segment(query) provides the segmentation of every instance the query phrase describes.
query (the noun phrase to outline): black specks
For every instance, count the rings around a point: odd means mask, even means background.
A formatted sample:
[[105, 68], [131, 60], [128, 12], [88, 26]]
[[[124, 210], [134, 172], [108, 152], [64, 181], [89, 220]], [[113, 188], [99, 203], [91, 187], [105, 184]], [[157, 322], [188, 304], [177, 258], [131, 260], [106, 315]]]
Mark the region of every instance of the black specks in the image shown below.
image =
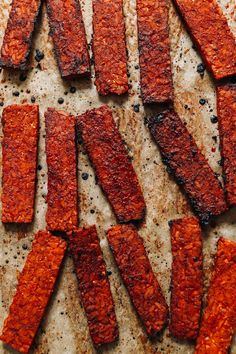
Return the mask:
[[199, 101], [200, 105], [205, 105], [206, 101], [206, 99], [201, 98]]
[[28, 248], [27, 244], [23, 244], [22, 247], [23, 250], [28, 250]]
[[33, 95], [31, 98], [31, 102], [34, 103], [35, 103], [36, 99]]
[[23, 72], [22, 72], [19, 77], [20, 82], [21, 81], [25, 81], [27, 78], [26, 74]]
[[4, 104], [4, 102], [2, 100], [0, 103], [1, 108]]
[[137, 71], [139, 69], [139, 65], [135, 65], [134, 67]]
[[70, 93], [75, 93], [76, 91], [76, 87], [73, 87], [73, 85], [70, 89]]
[[159, 114], [152, 118], [151, 122], [158, 124], [162, 122], [164, 119], [164, 114], [160, 113]]
[[39, 163], [38, 168], [39, 171], [42, 170], [42, 167]]
[[216, 162], [219, 164], [217, 165], [222, 166], [223, 164], [223, 158], [222, 158]]
[[216, 115], [213, 115], [210, 117], [211, 123], [216, 124], [218, 121], [218, 119]]
[[35, 59], [38, 63], [39, 62], [43, 59], [44, 59], [44, 53], [38, 49], [36, 49], [36, 52]]
[[59, 105], [60, 104], [63, 104], [64, 102], [64, 100], [61, 96], [58, 100]]
[[201, 63], [197, 65], [197, 71], [200, 75], [202, 78], [204, 75], [204, 73], [206, 69], [206, 66], [202, 63]]
[[212, 140], [216, 143], [217, 143], [217, 136], [212, 136]]
[[12, 95], [16, 97], [18, 97], [20, 94], [20, 92], [18, 91], [13, 91]]
[[93, 210], [92, 208], [90, 211], [91, 214], [94, 214], [95, 212], [94, 208]]
[[111, 276], [112, 275], [112, 271], [111, 270], [107, 270], [107, 276]]
[[83, 180], [87, 180], [89, 177], [88, 173], [84, 173], [86, 172], [82, 173], [82, 178]]
[[138, 113], [140, 110], [140, 104], [135, 104], [133, 107], [134, 112]]

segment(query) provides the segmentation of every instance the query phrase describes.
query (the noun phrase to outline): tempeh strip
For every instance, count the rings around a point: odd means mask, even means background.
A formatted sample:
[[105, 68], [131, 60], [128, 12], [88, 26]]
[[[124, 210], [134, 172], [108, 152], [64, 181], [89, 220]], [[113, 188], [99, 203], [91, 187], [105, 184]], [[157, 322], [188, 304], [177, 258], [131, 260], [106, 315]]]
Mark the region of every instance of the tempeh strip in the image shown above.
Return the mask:
[[46, 130], [46, 148], [48, 171], [48, 184], [47, 207], [48, 205], [46, 216], [47, 228], [52, 231], [70, 231], [78, 225], [77, 175], [76, 160], [75, 122], [75, 118], [71, 115], [62, 111], [56, 111], [55, 109], [49, 108], [45, 114]]
[[146, 254], [142, 239], [138, 234], [136, 228], [130, 225], [116, 225], [107, 231], [108, 240], [123, 281], [128, 291], [133, 304], [145, 328], [148, 335], [152, 337], [162, 330], [167, 320], [168, 312], [168, 308], [160, 287], [151, 267], [150, 263]]
[[217, 216], [227, 210], [227, 206], [225, 200], [224, 192], [220, 183], [216, 176], [210, 167], [207, 161], [200, 151], [191, 135], [184, 124], [174, 110], [167, 110], [154, 117], [149, 120], [149, 128], [156, 142], [160, 149], [163, 161], [168, 167], [168, 172], [174, 176], [178, 184], [182, 186], [191, 203], [192, 207], [200, 219], [202, 223], [207, 223], [210, 217]]
[[32, 222], [34, 214], [35, 189], [36, 183], [37, 154], [38, 140], [39, 110], [37, 105], [12, 105], [7, 107], [3, 110], [2, 121], [3, 128], [2, 155], [3, 172], [2, 179], [2, 222], [7, 223], [28, 223]]
[[236, 329], [236, 259], [236, 243], [221, 237], [218, 242], [218, 246], [216, 256], [214, 270], [207, 297], [207, 306], [204, 313], [200, 329], [200, 333], [197, 342], [195, 354], [225, 354], [229, 352], [229, 348], [232, 340], [233, 335]]
[[171, 319], [169, 330], [172, 335], [181, 340], [192, 340], [196, 339], [199, 330], [201, 309], [203, 289], [202, 256], [202, 249], [201, 230], [198, 219], [194, 217], [183, 217], [185, 218], [170, 221], [170, 226], [172, 253], [173, 258], [172, 267], [171, 296], [171, 303], [170, 307]]
[[112, 112], [106, 105], [102, 107], [88, 111], [84, 114], [78, 117], [77, 124], [88, 154], [100, 184], [110, 203], [119, 222], [127, 222], [133, 220], [139, 220], [143, 218], [145, 213], [145, 203], [140, 185], [136, 174], [132, 165], [121, 136], [112, 117]]
[[35, 236], [32, 247], [32, 251], [28, 255], [25, 265], [20, 275], [16, 292], [9, 310], [9, 314], [4, 323], [2, 334], [0, 339], [15, 349], [22, 353], [28, 353], [46, 309], [47, 305], [52, 294], [59, 271], [66, 249], [66, 242], [60, 238], [56, 237], [45, 231], [39, 231]]
[[86, 313], [91, 337], [96, 348], [103, 344], [110, 343], [118, 339], [118, 329], [114, 307], [114, 304], [111, 292], [105, 264], [99, 241], [95, 225], [90, 227], [82, 228], [74, 231], [68, 234], [70, 242], [70, 248], [73, 258], [75, 270], [78, 280], [78, 284], [84, 309]]

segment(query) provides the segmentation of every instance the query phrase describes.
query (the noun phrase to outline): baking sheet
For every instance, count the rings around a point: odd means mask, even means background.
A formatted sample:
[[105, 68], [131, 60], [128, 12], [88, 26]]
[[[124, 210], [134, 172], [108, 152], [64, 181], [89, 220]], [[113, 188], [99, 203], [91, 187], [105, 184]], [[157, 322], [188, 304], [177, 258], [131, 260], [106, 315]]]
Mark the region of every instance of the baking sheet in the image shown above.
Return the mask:
[[[171, 258], [168, 220], [191, 214], [187, 201], [175, 183], [168, 175], [161, 161], [159, 152], [144, 124], [144, 116], [158, 110], [153, 108], [144, 111], [140, 98], [136, 16], [134, 0], [124, 0], [124, 7], [129, 64], [128, 65], [130, 86], [129, 95], [122, 97], [99, 98], [94, 85], [94, 73], [91, 81], [85, 79], [67, 83], [61, 80], [56, 64], [44, 5], [36, 31], [30, 69], [26, 82], [19, 81], [19, 74], [13, 74], [3, 70], [0, 76], [0, 101], [4, 101], [4, 106], [14, 103], [29, 103], [33, 95], [40, 106], [40, 120], [39, 163], [35, 219], [33, 225], [4, 227], [0, 223], [0, 301], [1, 305], [0, 318], [0, 328], [7, 314], [17, 283], [17, 277], [25, 262], [35, 231], [45, 228], [45, 222], [47, 183], [47, 170], [45, 160], [45, 128], [43, 115], [48, 106], [65, 110], [74, 114], [79, 114], [90, 108], [97, 107], [103, 103], [107, 103], [114, 109], [115, 119], [125, 140], [142, 185], [147, 206], [147, 217], [140, 230], [152, 265], [168, 301], [169, 295]], [[94, 174], [82, 147], [80, 146], [78, 170], [80, 203], [80, 225], [93, 224], [97, 225], [107, 267], [112, 273], [109, 277], [113, 294], [120, 333], [120, 339], [117, 343], [100, 350], [105, 353], [183, 353], [192, 354], [195, 346], [185, 343], [180, 343], [169, 337], [168, 329], [154, 341], [148, 340], [131, 304], [128, 296], [119, 276], [106, 240], [105, 231], [116, 222], [110, 207], [95, 181]], [[175, 107], [207, 157], [214, 171], [221, 174], [217, 124], [211, 124], [210, 116], [216, 113], [214, 84], [206, 72], [202, 79], [196, 69], [201, 60], [174, 9], [170, 3], [170, 29], [175, 95]], [[46, 315], [32, 349], [33, 354], [71, 354], [94, 353], [84, 312], [79, 299], [75, 274], [73, 272], [72, 261], [68, 253], [55, 291]], [[208, 285], [217, 240], [221, 235], [236, 241], [236, 210], [231, 210], [225, 216], [218, 218], [212, 227], [208, 227], [204, 232], [204, 252], [205, 286]], [[236, 9], [235, 0], [220, 0], [221, 4], [233, 31], [236, 35]], [[92, 13], [91, 0], [82, 1], [82, 7], [86, 28], [88, 42], [91, 42], [92, 26]], [[10, 6], [10, 0], [0, 0], [0, 37], [2, 41]], [[45, 57], [41, 62], [39, 67], [34, 58], [36, 48], [44, 51]], [[0, 353], [15, 353], [0, 343]], [[207, 99], [205, 105], [199, 105], [199, 98]], [[64, 103], [60, 106], [57, 101], [59, 97], [64, 97]], [[85, 172], [89, 174], [88, 180], [83, 180], [81, 176]], [[75, 94], [69, 92], [71, 85], [77, 89]], [[21, 91], [19, 97], [12, 96], [15, 90]], [[236, 342], [231, 349], [231, 353], [236, 353]], [[134, 105], [139, 105], [139, 112], [134, 112]], [[216, 135], [217, 141], [212, 140]]]

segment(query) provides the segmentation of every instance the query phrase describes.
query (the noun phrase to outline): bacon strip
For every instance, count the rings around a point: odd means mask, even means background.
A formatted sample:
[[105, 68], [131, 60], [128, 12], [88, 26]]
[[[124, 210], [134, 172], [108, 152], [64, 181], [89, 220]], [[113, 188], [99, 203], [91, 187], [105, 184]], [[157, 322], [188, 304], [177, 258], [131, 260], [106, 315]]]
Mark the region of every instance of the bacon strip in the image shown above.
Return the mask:
[[171, 239], [173, 262], [172, 264], [171, 305], [171, 321], [169, 329], [172, 335], [181, 340], [193, 340], [197, 337], [199, 328], [203, 287], [202, 261], [202, 250], [201, 229], [197, 218], [193, 217], [186, 217], [182, 219], [172, 220], [170, 224]]
[[38, 16], [41, 3], [41, 0], [13, 0], [7, 26], [5, 33], [1, 50], [0, 63], [0, 67], [4, 67], [23, 70], [23, 71], [28, 68], [28, 64], [31, 47], [33, 31], [34, 31], [36, 21]]
[[228, 353], [229, 348], [232, 340], [233, 335], [236, 329], [236, 259], [236, 243], [221, 237], [218, 242], [218, 246], [215, 263], [215, 267], [208, 293], [207, 306], [204, 314], [196, 347], [195, 354], [210, 354]]
[[217, 80], [231, 76], [236, 74], [236, 42], [234, 36], [230, 30], [226, 18], [216, 0], [174, 0], [175, 3], [186, 25], [189, 32], [196, 44], [201, 55], [213, 77]]
[[131, 163], [120, 134], [113, 119], [111, 110], [106, 105], [102, 107], [88, 111], [84, 114], [78, 117], [78, 127], [83, 139], [87, 152], [92, 163], [101, 186], [109, 201], [119, 222], [127, 222], [131, 220], [139, 220], [143, 218], [145, 213], [145, 203], [139, 183], [135, 172]]
[[217, 88], [217, 103], [218, 117], [220, 138], [221, 152], [223, 160], [223, 166], [225, 185], [227, 197], [228, 204], [231, 206], [236, 206], [236, 85], [224, 85]]
[[106, 95], [110, 93], [121, 95], [128, 91], [127, 62], [125, 35], [125, 28], [123, 14], [123, 0], [115, 0], [111, 1], [107, 0], [93, 0], [93, 50], [95, 65], [95, 71], [96, 77], [95, 84], [100, 95]]
[[46, 130], [46, 148], [48, 171], [48, 190], [47, 201], [48, 207], [46, 217], [47, 226], [49, 230], [56, 231], [70, 231], [78, 225], [78, 211], [77, 188], [76, 155], [75, 128], [75, 118], [69, 114], [62, 111], [56, 111], [55, 109], [49, 108], [45, 114]]
[[68, 234], [70, 242], [70, 249], [73, 257], [74, 265], [78, 280], [78, 286], [80, 291], [82, 303], [86, 313], [91, 337], [96, 348], [104, 344], [113, 342], [118, 339], [118, 329], [114, 307], [114, 304], [106, 271], [106, 267], [100, 245], [95, 225], [90, 227], [84, 228], [76, 230]]
[[184, 124], [174, 110], [167, 110], [149, 120], [149, 127], [154, 138], [160, 149], [164, 163], [168, 166], [168, 172], [174, 175], [178, 184], [182, 186], [191, 203], [194, 210], [198, 215], [202, 223], [207, 223], [210, 217], [216, 216], [227, 210], [227, 206], [225, 201], [224, 192], [220, 183], [210, 167], [207, 161], [198, 148], [193, 138], [188, 131]]
[[78, 76], [90, 76], [90, 62], [83, 19], [79, 0], [47, 0], [46, 2], [50, 28], [50, 32], [54, 43], [56, 57], [61, 74], [62, 77], [66, 79], [72, 79]]
[[22, 272], [20, 275], [16, 292], [9, 310], [9, 314], [4, 323], [2, 334], [0, 339], [15, 349], [23, 353], [28, 353], [46, 309], [46, 307], [53, 292], [54, 287], [66, 249], [66, 242], [58, 237], [52, 236], [49, 232], [43, 231], [39, 231], [35, 236], [33, 243], [32, 250], [29, 254]]
[[3, 170], [2, 183], [2, 222], [7, 223], [28, 223], [32, 222], [34, 214], [34, 207], [36, 178], [37, 156], [38, 137], [39, 109], [37, 105], [13, 105], [6, 107], [3, 111], [2, 120], [4, 137], [2, 143]]
[[116, 225], [107, 231], [107, 235], [109, 243], [124, 283], [128, 291], [133, 304], [145, 327], [147, 334], [152, 337], [162, 330], [167, 320], [168, 312], [168, 308], [160, 287], [152, 270], [150, 263], [146, 254], [142, 239], [138, 234], [136, 228], [130, 225]]
[[139, 57], [141, 80], [141, 84], [142, 98], [144, 103], [161, 103], [171, 101], [173, 100], [173, 89], [171, 68], [169, 32], [168, 23], [168, 10], [166, 0], [137, 0], [138, 37], [139, 49]]

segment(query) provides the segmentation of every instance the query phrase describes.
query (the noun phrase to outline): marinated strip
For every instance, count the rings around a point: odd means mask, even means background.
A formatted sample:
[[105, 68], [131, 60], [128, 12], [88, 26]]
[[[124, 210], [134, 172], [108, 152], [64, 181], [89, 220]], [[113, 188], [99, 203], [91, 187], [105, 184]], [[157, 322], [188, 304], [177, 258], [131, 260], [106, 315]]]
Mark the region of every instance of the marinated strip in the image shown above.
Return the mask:
[[13, 0], [7, 26], [5, 33], [1, 50], [0, 61], [0, 67], [4, 67], [23, 70], [23, 71], [28, 68], [28, 64], [30, 53], [33, 33], [35, 25], [38, 15], [41, 3], [41, 0]]
[[195, 354], [227, 354], [232, 340], [233, 335], [236, 329], [236, 303], [235, 299], [236, 295], [236, 243], [221, 237], [218, 242], [218, 246], [215, 263], [215, 267], [210, 286], [208, 291], [207, 306], [204, 313], [196, 348]]
[[7, 223], [28, 223], [32, 222], [34, 214], [35, 187], [36, 183], [37, 154], [38, 138], [39, 110], [37, 105], [12, 105], [7, 107], [3, 110], [2, 121], [3, 128], [2, 155], [3, 172], [2, 181], [2, 222]]
[[32, 250], [29, 254], [22, 272], [20, 275], [16, 292], [9, 310], [9, 314], [4, 323], [3, 331], [0, 339], [15, 349], [23, 353], [28, 353], [46, 309], [49, 300], [53, 292], [54, 287], [66, 249], [66, 242], [58, 237], [52, 236], [49, 232], [43, 231], [39, 231], [35, 236], [35, 240], [33, 241]]
[[84, 309], [86, 313], [91, 337], [95, 346], [98, 347], [103, 344], [110, 343], [118, 339], [118, 329], [112, 296], [111, 292], [105, 264], [95, 226], [92, 226], [87, 228], [82, 228], [69, 233], [70, 247], [78, 280], [78, 284]]
[[48, 229], [54, 231], [69, 231], [76, 227], [78, 223], [77, 179], [76, 164], [76, 153], [75, 130], [75, 118], [69, 114], [62, 111], [56, 111], [55, 109], [49, 108], [45, 114], [46, 130], [46, 148], [48, 171], [48, 187], [46, 220]]
[[171, 311], [171, 320], [169, 329], [172, 335], [181, 340], [193, 340], [197, 337], [199, 328], [203, 286], [202, 261], [202, 250], [201, 229], [197, 218], [193, 217], [186, 217], [182, 219], [172, 220], [170, 224], [171, 239], [173, 262], [172, 263], [171, 301], [170, 309]]
[[180, 119], [176, 112], [172, 110], [167, 110], [149, 120], [149, 127], [154, 138], [160, 149], [164, 163], [168, 166], [168, 172], [174, 176], [178, 184], [182, 186], [194, 210], [198, 215], [202, 223], [207, 223], [210, 217], [216, 216], [227, 210], [227, 206], [225, 201], [224, 192], [219, 181], [210, 167], [207, 161], [198, 148], [193, 138], [188, 131], [184, 124]]
[[217, 87], [217, 104], [218, 116], [220, 139], [221, 150], [221, 154], [223, 159], [223, 168], [225, 185], [228, 204], [231, 206], [236, 206], [236, 85], [225, 85]]
[[138, 37], [139, 49], [139, 57], [141, 80], [141, 86], [142, 98], [144, 103], [156, 103], [172, 101], [173, 97], [173, 90], [171, 68], [170, 49], [168, 20], [168, 10], [166, 0], [137, 0]]
[[217, 80], [231, 76], [236, 74], [236, 41], [228, 25], [227, 20], [216, 0], [174, 0], [175, 3], [185, 23], [190, 34], [195, 42], [202, 57], [213, 76]]
[[81, 134], [88, 154], [94, 168], [100, 184], [110, 203], [119, 222], [127, 222], [133, 220], [139, 220], [143, 218], [145, 213], [145, 203], [141, 189], [135, 172], [131, 163], [120, 134], [113, 119], [111, 110], [107, 106], [103, 106], [98, 109], [93, 109], [78, 117], [78, 127]]
[[79, 0], [46, 0], [47, 10], [49, 20], [50, 30], [54, 44], [55, 52], [56, 57], [61, 74], [62, 77], [66, 79], [72, 79], [78, 76], [90, 76], [90, 63], [86, 38], [86, 35]]
[[98, 92], [102, 95], [106, 95], [110, 93], [121, 95], [128, 91], [127, 62], [124, 21], [123, 14], [123, 0], [93, 0], [93, 52], [95, 64], [95, 72], [96, 78], [95, 82]]
[[145, 250], [141, 237], [139, 236], [135, 227], [130, 225], [117, 225], [108, 230], [107, 235], [109, 243], [124, 283], [128, 291], [133, 304], [145, 327], [147, 334], [152, 337], [162, 330], [167, 320], [168, 312], [168, 308], [160, 287], [156, 279], [147, 256]]

